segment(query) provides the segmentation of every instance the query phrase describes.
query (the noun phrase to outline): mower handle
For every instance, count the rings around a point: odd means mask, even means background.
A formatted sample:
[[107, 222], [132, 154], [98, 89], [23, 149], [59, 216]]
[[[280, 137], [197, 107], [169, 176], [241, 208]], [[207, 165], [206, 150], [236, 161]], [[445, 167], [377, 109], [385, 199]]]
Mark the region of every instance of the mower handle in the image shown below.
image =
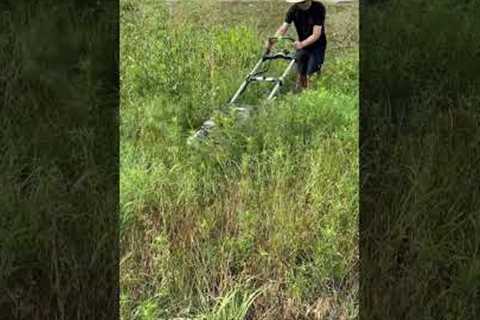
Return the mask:
[[291, 37], [279, 36], [281, 37], [268, 37], [268, 40], [288, 40], [292, 42], [295, 42], [295, 39]]
[[289, 60], [295, 60], [295, 56], [293, 56], [292, 54], [280, 53], [279, 53], [272, 55], [268, 54], [263, 55], [262, 59], [263, 61], [280, 59]]
[[[271, 42], [273, 40], [287, 40], [293, 43], [294, 41], [295, 43], [295, 39], [294, 39], [290, 37], [286, 37], [282, 36], [280, 37], [268, 37], [268, 41]], [[266, 48], [264, 52], [264, 56], [265, 56], [269, 54], [271, 49], [270, 48]]]

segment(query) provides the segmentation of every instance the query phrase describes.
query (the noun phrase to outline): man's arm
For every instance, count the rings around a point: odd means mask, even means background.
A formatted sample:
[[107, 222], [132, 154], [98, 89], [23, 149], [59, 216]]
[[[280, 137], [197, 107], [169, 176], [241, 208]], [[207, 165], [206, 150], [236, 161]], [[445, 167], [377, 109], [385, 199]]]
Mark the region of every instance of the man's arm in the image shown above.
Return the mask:
[[278, 29], [275, 34], [275, 38], [276, 37], [284, 36], [287, 32], [289, 27], [289, 24], [286, 22], [284, 22]]
[[315, 25], [313, 28], [313, 33], [309, 37], [302, 41], [298, 43], [297, 49], [300, 49], [308, 46], [312, 44], [320, 38], [322, 30], [322, 27], [318, 25]]
[[[284, 22], [277, 30], [274, 36], [275, 37], [277, 37], [284, 36], [287, 32], [290, 25], [286, 22]], [[266, 44], [265, 46], [267, 50], [270, 50], [272, 48], [276, 41], [273, 39], [268, 39]]]

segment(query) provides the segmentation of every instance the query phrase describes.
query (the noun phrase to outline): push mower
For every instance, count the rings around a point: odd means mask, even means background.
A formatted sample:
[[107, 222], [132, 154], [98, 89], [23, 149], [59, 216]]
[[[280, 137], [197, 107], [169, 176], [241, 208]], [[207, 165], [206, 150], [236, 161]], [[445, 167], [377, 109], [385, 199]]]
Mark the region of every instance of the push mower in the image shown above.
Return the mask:
[[[251, 106], [241, 105], [237, 102], [239, 98], [246, 90], [249, 85], [255, 82], [268, 82], [273, 84], [273, 88], [269, 92], [266, 100], [273, 100], [276, 96], [280, 88], [284, 83], [286, 77], [294, 65], [295, 61], [295, 54], [293, 47], [294, 39], [289, 37], [270, 37], [268, 41], [286, 41], [292, 49], [285, 48], [276, 52], [266, 49], [257, 63], [251, 71], [245, 78], [239, 88], [227, 103], [221, 111], [227, 113], [233, 111], [239, 114], [243, 119], [247, 118], [251, 110]], [[207, 139], [209, 132], [216, 126], [212, 118], [204, 122], [200, 128], [189, 138], [188, 143], [191, 144], [196, 141]], [[265, 74], [268, 70], [268, 66], [265, 67], [265, 64], [277, 60], [285, 60], [289, 61], [288, 65], [280, 77], [265, 76]]]

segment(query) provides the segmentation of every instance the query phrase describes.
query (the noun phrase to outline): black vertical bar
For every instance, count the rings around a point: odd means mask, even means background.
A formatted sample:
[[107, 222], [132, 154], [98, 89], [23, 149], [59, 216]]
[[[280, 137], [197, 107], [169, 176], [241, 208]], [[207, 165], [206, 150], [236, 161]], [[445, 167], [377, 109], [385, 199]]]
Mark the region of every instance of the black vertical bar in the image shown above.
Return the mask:
[[2, 1], [0, 10], [0, 319], [118, 319], [118, 156], [118, 107], [119, 103], [118, 56], [118, 0], [102, 1], [25, 1]]
[[480, 169], [480, 128], [480, 58], [478, 48], [480, 7], [478, 2], [442, 0], [436, 1], [387, 0], [383, 1], [362, 1], [360, 16], [360, 80], [361, 86], [360, 117], [360, 241], [361, 275], [360, 319], [478, 319], [480, 315], [480, 236]]

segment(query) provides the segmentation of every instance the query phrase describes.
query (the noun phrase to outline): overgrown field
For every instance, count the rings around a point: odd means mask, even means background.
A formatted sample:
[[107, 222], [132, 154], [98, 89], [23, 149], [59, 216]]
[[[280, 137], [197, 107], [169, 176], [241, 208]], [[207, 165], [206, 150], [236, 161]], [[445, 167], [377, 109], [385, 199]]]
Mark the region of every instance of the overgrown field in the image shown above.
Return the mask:
[[242, 6], [231, 4], [231, 11], [221, 9], [216, 1], [182, 1], [171, 15], [162, 1], [121, 1], [121, 316], [125, 319], [322, 319], [329, 314], [332, 318], [351, 319], [357, 315], [358, 266], [358, 96], [357, 7], [331, 8], [328, 23], [330, 38], [327, 60], [322, 76], [315, 81], [312, 89], [299, 95], [290, 94], [287, 87], [282, 97], [267, 105], [258, 99], [264, 89], [254, 90], [246, 99], [259, 105], [248, 123], [239, 124], [226, 117], [218, 119], [223, 125], [201, 149], [186, 146], [187, 137], [231, 96], [259, 57], [264, 40], [281, 22], [287, 6], [282, 2], [254, 3]]

